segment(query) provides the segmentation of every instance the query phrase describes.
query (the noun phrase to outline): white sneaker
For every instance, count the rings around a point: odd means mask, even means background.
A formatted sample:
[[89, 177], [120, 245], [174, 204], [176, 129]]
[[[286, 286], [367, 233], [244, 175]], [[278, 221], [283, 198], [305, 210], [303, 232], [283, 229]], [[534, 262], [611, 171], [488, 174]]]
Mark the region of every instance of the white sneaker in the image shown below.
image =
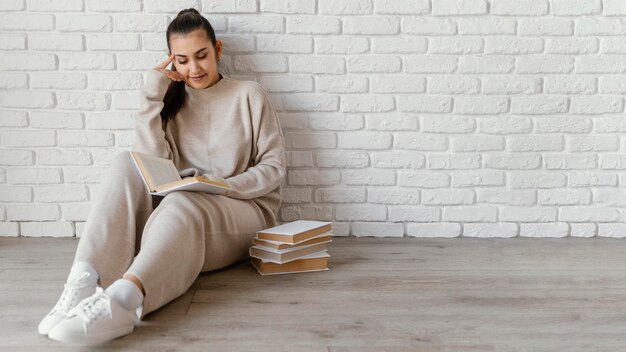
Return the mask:
[[67, 317], [50, 330], [49, 335], [51, 339], [70, 344], [92, 345], [102, 343], [130, 333], [134, 330], [134, 325], [138, 318], [135, 310], [126, 310], [108, 296], [102, 288], [98, 287], [95, 294], [82, 300], [77, 306], [69, 311]]
[[56, 304], [52, 309], [41, 321], [38, 327], [38, 332], [43, 335], [47, 335], [52, 328], [66, 317], [68, 311], [77, 305], [81, 300], [94, 294], [96, 290], [96, 285], [91, 283], [94, 280], [90, 280], [90, 274], [86, 272], [81, 275], [71, 280], [64, 284], [64, 289], [59, 299]]

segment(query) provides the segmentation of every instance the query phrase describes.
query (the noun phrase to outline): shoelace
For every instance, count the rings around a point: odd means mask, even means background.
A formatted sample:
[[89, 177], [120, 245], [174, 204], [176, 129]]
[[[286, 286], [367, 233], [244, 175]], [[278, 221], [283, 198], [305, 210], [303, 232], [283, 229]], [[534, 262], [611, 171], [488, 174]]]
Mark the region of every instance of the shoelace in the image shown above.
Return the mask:
[[86, 272], [64, 284], [64, 289], [61, 296], [59, 300], [53, 309], [52, 313], [59, 311], [67, 313], [68, 311], [78, 303], [78, 294], [79, 290], [87, 287], [91, 284], [87, 281], [90, 275], [90, 274]]
[[106, 314], [112, 319], [111, 299], [100, 286], [96, 288], [96, 293], [80, 302], [77, 306], [70, 310], [69, 315], [75, 315], [83, 319], [85, 327]]

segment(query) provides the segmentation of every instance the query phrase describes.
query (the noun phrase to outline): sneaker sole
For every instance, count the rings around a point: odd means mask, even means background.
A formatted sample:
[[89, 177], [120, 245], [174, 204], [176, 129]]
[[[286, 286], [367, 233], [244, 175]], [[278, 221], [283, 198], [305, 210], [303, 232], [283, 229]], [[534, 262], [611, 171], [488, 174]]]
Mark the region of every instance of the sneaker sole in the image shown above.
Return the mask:
[[93, 334], [85, 338], [85, 336], [81, 336], [75, 338], [71, 336], [65, 337], [59, 337], [51, 335], [47, 336], [52, 339], [63, 343], [77, 345], [85, 345], [87, 346], [100, 344], [114, 339], [120, 337], [130, 334], [134, 331], [134, 324], [133, 326], [120, 328], [115, 330], [100, 334], [94, 335]]

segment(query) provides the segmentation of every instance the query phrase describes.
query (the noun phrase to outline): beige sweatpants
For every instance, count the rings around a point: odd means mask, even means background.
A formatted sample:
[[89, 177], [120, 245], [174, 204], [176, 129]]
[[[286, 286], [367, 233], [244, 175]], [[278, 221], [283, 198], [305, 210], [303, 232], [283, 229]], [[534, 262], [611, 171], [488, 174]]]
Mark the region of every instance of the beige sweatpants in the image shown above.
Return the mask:
[[143, 316], [157, 309], [186, 292], [201, 272], [218, 269], [248, 258], [248, 249], [256, 232], [273, 224], [267, 224], [261, 209], [253, 200], [242, 200], [199, 192], [177, 191], [162, 197], [152, 196], [148, 191], [132, 160], [129, 152], [125, 151], [115, 157], [101, 183], [80, 239], [74, 261], [84, 261], [89, 263], [98, 271], [100, 287], [105, 288], [128, 272], [140, 278], [146, 292], [143, 305]]

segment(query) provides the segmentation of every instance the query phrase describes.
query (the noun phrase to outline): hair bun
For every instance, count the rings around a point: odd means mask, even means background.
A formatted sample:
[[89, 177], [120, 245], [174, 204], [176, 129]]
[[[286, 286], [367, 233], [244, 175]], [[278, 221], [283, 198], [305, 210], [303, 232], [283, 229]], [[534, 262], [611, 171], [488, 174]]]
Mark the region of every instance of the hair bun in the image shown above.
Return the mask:
[[177, 14], [177, 18], [179, 16], [190, 14], [199, 15], [201, 14], [194, 8], [189, 8], [187, 9], [182, 10]]

